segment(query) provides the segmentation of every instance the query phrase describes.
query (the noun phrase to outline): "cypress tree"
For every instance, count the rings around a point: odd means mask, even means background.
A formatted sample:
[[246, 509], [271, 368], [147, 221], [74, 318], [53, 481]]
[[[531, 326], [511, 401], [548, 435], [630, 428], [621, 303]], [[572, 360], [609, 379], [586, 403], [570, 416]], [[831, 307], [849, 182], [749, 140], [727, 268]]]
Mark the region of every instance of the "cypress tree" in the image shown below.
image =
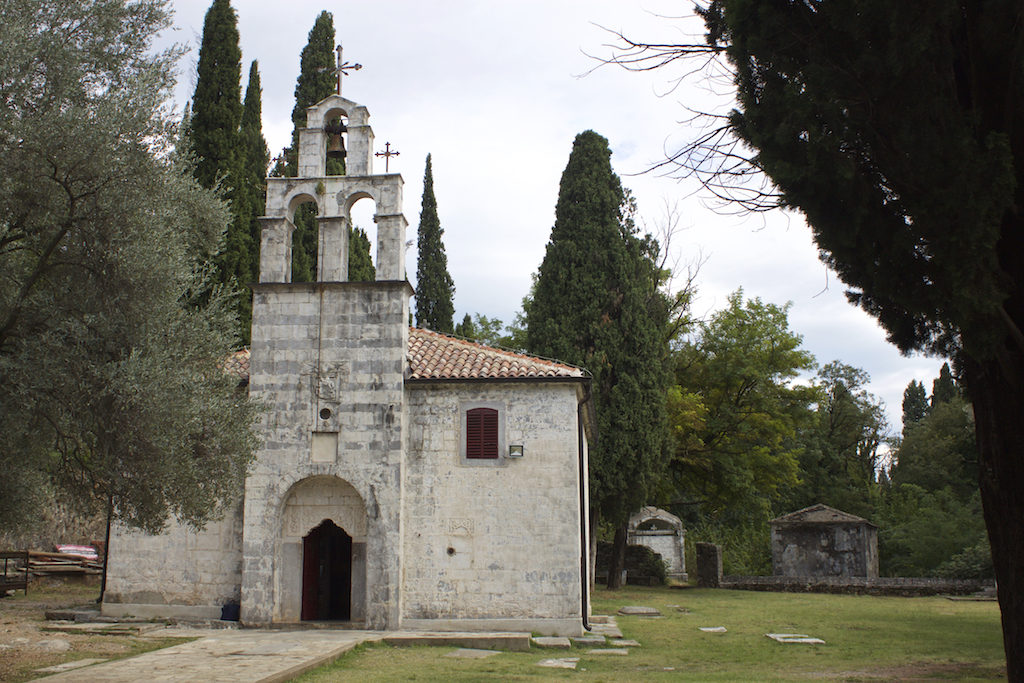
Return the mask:
[[370, 255], [371, 244], [365, 231], [358, 227], [349, 229], [348, 281], [353, 282], [369, 282], [375, 280], [375, 269]]
[[454, 333], [453, 317], [454, 313], [453, 296], [455, 287], [447, 268], [447, 260], [442, 239], [443, 233], [438, 216], [433, 186], [431, 155], [427, 154], [417, 244], [418, 251], [417, 270], [417, 282], [415, 298], [417, 326], [443, 333]]
[[649, 236], [638, 238], [632, 218], [635, 207], [612, 168], [607, 140], [591, 130], [577, 136], [560, 184], [555, 223], [537, 279], [533, 299], [527, 307], [527, 348], [534, 353], [583, 366], [592, 372], [599, 434], [590, 451], [591, 524], [595, 530], [599, 515], [617, 528], [608, 586], [615, 587], [619, 583], [626, 542], [625, 526], [630, 514], [646, 503], [664, 468], [668, 437], [665, 401], [668, 387], [667, 301], [659, 290], [662, 274], [656, 264], [658, 245]]
[[939, 377], [933, 380], [931, 403], [933, 410], [938, 404], [951, 402], [954, 397], [958, 396], [959, 392], [954, 382], [948, 362], [944, 363], [940, 370]]
[[[292, 114], [293, 125], [292, 144], [284, 153], [285, 159], [284, 176], [296, 176], [298, 169], [298, 149], [299, 129], [306, 127], [306, 109], [330, 95], [335, 89], [335, 78], [332, 74], [335, 57], [334, 49], [335, 33], [332, 13], [321, 11], [308, 35], [308, 42], [301, 52], [300, 70], [295, 89], [295, 103]], [[292, 280], [298, 282], [313, 280], [317, 266], [317, 243], [318, 227], [314, 205], [308, 203], [299, 207], [294, 217], [295, 230], [293, 234], [292, 265]], [[327, 174], [332, 175], [344, 174], [344, 164], [334, 159], [328, 159]]]
[[198, 76], [192, 103], [191, 138], [196, 161], [194, 175], [203, 187], [211, 188], [221, 179], [233, 176], [242, 110], [240, 90], [241, 68], [241, 55], [236, 13], [228, 0], [214, 0], [206, 15], [197, 68]]
[[249, 344], [251, 330], [252, 298], [245, 285], [258, 279], [258, 258], [260, 242], [260, 229], [258, 219], [264, 213], [266, 194], [266, 172], [269, 161], [269, 152], [262, 131], [261, 98], [262, 90], [257, 60], [252, 61], [250, 68], [239, 133], [239, 162], [237, 175], [232, 192], [232, 211], [234, 218], [229, 229], [229, 238], [236, 241], [239, 254], [232, 262], [230, 273], [241, 291], [238, 304], [239, 336], [243, 344]]
[[902, 405], [902, 409], [903, 413], [902, 417], [904, 432], [912, 425], [926, 417], [929, 411], [929, 405], [927, 395], [923, 383], [916, 380], [912, 380], [905, 389]]

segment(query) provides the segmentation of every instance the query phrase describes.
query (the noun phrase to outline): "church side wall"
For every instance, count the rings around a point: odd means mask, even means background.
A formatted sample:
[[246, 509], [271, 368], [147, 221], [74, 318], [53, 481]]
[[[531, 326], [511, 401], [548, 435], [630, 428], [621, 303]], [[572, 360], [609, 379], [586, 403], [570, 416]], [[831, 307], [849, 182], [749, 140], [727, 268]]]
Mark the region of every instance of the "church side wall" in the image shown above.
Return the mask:
[[102, 611], [104, 615], [154, 618], [183, 617], [219, 619], [223, 605], [230, 603], [238, 604], [240, 599], [242, 553], [242, 507], [240, 502], [230, 508], [224, 518], [209, 523], [203, 531], [195, 532], [171, 520], [164, 534], [152, 535], [116, 526], [112, 529], [108, 563], [107, 586]]
[[[511, 629], [566, 635], [581, 634], [581, 556], [576, 387], [572, 384], [497, 384], [416, 384], [407, 386], [408, 433], [404, 506], [403, 626], [410, 628], [453, 629]], [[497, 406], [503, 413], [503, 449], [498, 461], [467, 462], [460, 453], [461, 421], [466, 408], [482, 404]], [[509, 445], [523, 445], [523, 458], [507, 458]]]

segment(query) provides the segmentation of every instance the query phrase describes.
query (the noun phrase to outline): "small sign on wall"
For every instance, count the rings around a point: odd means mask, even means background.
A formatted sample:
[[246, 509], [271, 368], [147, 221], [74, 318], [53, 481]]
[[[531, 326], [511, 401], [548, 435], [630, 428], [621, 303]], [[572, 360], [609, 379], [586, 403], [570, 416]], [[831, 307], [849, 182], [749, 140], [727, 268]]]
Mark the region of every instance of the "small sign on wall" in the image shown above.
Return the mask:
[[319, 463], [332, 463], [336, 461], [338, 448], [338, 432], [314, 432], [312, 435], [312, 440], [311, 461]]

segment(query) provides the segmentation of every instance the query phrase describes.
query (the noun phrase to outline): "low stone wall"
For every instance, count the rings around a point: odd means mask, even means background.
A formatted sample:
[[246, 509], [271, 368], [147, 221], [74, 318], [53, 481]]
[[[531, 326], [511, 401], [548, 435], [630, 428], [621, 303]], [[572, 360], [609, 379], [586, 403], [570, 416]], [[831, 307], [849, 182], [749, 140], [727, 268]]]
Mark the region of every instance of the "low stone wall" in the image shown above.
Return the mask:
[[976, 580], [956, 580], [921, 578], [806, 577], [768, 576], [725, 576], [720, 584], [722, 588], [745, 590], [881, 595], [914, 596], [943, 594], [960, 595], [971, 594], [994, 586], [992, 582]]

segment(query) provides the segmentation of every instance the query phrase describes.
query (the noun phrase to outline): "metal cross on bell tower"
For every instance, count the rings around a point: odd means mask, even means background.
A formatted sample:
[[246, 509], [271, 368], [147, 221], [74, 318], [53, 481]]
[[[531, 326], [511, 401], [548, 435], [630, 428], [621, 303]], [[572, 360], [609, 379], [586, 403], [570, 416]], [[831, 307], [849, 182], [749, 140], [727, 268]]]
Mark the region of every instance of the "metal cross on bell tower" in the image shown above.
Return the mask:
[[355, 71], [362, 69], [362, 65], [357, 63], [351, 64], [343, 61], [342, 54], [342, 44], [336, 46], [337, 60], [336, 68], [334, 72], [337, 79], [336, 92], [339, 97], [342, 93], [342, 77], [348, 75], [348, 70]]
[[396, 150], [390, 150], [390, 142], [386, 142], [384, 152], [376, 152], [375, 156], [385, 158], [385, 172], [387, 173], [389, 170], [389, 161], [392, 156], [399, 156], [400, 152]]

